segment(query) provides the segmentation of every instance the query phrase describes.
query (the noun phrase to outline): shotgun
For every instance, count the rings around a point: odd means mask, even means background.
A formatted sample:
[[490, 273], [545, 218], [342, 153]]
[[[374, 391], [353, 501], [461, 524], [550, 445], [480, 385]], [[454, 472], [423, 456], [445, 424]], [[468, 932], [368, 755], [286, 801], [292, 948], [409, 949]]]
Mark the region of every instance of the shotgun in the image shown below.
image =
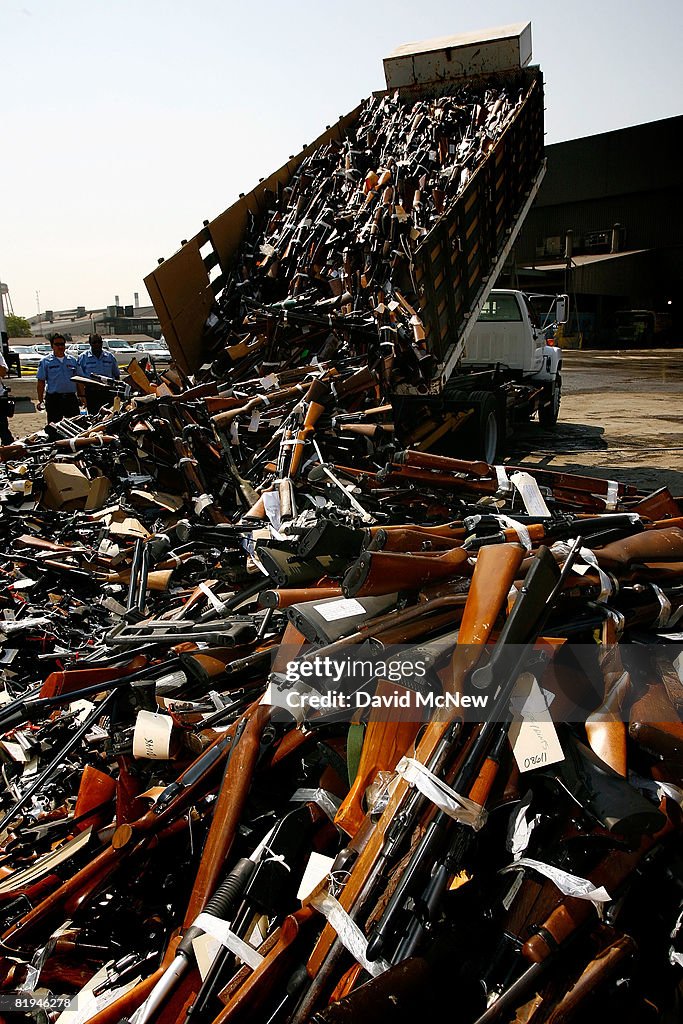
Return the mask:
[[[492, 705], [487, 710], [487, 717], [451, 786], [456, 792], [468, 794], [473, 788], [490, 752], [495, 751], [507, 735], [508, 723], [504, 720], [513, 691], [530, 645], [536, 640], [565, 578], [571, 568], [572, 559], [568, 557], [562, 575], [547, 548], [541, 548], [501, 632], [488, 664], [474, 673], [472, 683], [478, 689], [486, 689], [493, 697]], [[437, 867], [429, 881], [427, 904], [433, 913], [452, 876], [459, 871], [463, 856], [463, 839], [472, 835], [465, 825], [454, 823], [455, 833], [447, 853], [443, 852], [445, 839], [452, 819], [443, 811], [437, 811], [415, 850], [368, 941], [367, 956], [372, 961], [384, 955], [396, 932], [397, 922], [409, 897], [419, 902], [416, 891], [426, 869], [431, 869], [436, 861]], [[401, 959], [413, 954], [424, 932], [425, 922], [412, 919], [395, 955]], [[510, 644], [514, 653], [509, 657]]]
[[[505, 602], [523, 555], [523, 549], [517, 545], [483, 548], [479, 551], [460, 627], [460, 643], [456, 649], [446, 679], [448, 690], [454, 694], [461, 689], [466, 677], [476, 663]], [[422, 801], [416, 791], [401, 780], [394, 790], [385, 809], [352, 866], [348, 879], [339, 896], [341, 904], [354, 920], [359, 920], [367, 911], [367, 906], [401, 845], [402, 836], [397, 834], [397, 823], [402, 831], [410, 829], [422, 806]], [[329, 982], [344, 949], [333, 928], [326, 924], [306, 967], [310, 980], [292, 1019], [292, 1024], [304, 1024]], [[437, 717], [426, 728], [416, 750], [416, 758], [436, 773], [441, 770], [459, 736], [458, 725]], [[342, 857], [347, 861], [353, 857], [351, 851]]]

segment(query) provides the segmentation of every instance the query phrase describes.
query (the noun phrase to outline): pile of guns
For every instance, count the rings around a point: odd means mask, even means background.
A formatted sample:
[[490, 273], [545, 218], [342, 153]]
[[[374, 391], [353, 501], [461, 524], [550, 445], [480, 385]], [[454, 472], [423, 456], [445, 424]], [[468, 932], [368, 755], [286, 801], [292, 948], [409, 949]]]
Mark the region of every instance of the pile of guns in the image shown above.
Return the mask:
[[[250, 375], [236, 362], [233, 378], [186, 379], [176, 370], [148, 376], [132, 365], [124, 390], [98, 417], [64, 421], [1, 451], [3, 480], [0, 532], [1, 697], [0, 1008], [100, 1024], [167, 1022], [406, 1020], [452, 1003], [463, 1022], [596, 1020], [610, 1009], [630, 1020], [676, 1019], [680, 943], [683, 736], [679, 633], [683, 612], [683, 514], [666, 489], [647, 495], [626, 484], [539, 469], [492, 466], [400, 447], [379, 376], [367, 364], [345, 357]], [[108, 489], [74, 499], [49, 487], [55, 467], [78, 469], [89, 487], [105, 477]], [[476, 695], [488, 698], [485, 714], [468, 713]], [[355, 664], [370, 666], [359, 684]]]
[[452, 205], [512, 119], [524, 98], [524, 89], [508, 86], [483, 90], [462, 89], [456, 94], [414, 102], [395, 95], [376, 96], [363, 105], [351, 135], [342, 141], [331, 141], [303, 160], [288, 184], [266, 194], [264, 215], [251, 218], [232, 270], [207, 330], [206, 349], [215, 356], [220, 376], [237, 356], [253, 355], [260, 364], [274, 357], [299, 365], [304, 352], [321, 357], [335, 344], [329, 326], [344, 327], [347, 347], [376, 367], [387, 381], [429, 380], [435, 364], [425, 345], [425, 328], [419, 313], [419, 289], [414, 276], [413, 254], [443, 213]]
[[407, 427], [390, 402], [389, 378], [422, 372], [419, 318], [410, 300], [410, 247], [457, 192], [496, 132], [515, 111], [514, 97], [487, 94], [406, 106], [390, 96], [366, 106], [353, 139], [306, 160], [260, 224], [251, 224], [232, 277], [206, 328], [210, 360], [191, 378], [176, 369], [147, 373], [134, 362], [99, 416], [64, 420], [0, 451], [0, 1012], [69, 1024], [373, 1023], [455, 1018], [463, 1024], [596, 1021], [617, 1013], [623, 1021], [679, 1021], [682, 935], [683, 690], [680, 653], [683, 616], [683, 505], [664, 488], [648, 495], [627, 484], [538, 468], [490, 465], [436, 453], [447, 428], [436, 404]]

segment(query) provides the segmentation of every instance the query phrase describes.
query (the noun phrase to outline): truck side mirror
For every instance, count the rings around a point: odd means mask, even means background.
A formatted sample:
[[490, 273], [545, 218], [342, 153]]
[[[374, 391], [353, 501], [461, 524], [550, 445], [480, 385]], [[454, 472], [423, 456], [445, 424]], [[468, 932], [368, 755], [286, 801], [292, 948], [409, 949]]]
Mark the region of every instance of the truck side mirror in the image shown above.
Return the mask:
[[555, 303], [555, 320], [557, 324], [567, 324], [569, 317], [569, 296], [566, 294], [562, 295], [557, 295]]

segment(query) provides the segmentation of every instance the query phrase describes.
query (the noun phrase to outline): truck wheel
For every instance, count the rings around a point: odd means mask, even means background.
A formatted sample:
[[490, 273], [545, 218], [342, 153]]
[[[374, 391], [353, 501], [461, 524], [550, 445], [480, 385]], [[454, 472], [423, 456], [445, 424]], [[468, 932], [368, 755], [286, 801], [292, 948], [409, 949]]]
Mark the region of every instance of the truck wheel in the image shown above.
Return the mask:
[[539, 406], [538, 417], [541, 427], [549, 429], [553, 428], [556, 424], [558, 419], [561, 399], [561, 378], [559, 373], [546, 392], [544, 403]]
[[495, 398], [490, 392], [482, 391], [475, 391], [469, 396], [467, 404], [474, 406], [474, 413], [463, 429], [463, 445], [465, 456], [474, 459], [482, 459], [490, 464], [495, 462], [502, 450], [503, 434], [500, 412]]

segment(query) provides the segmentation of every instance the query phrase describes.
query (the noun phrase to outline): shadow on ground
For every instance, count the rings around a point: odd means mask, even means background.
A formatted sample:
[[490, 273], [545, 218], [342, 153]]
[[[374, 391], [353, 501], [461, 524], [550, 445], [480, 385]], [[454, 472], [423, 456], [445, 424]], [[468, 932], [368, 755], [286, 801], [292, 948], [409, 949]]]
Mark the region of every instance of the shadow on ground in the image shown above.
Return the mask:
[[544, 430], [535, 423], [516, 427], [514, 435], [507, 441], [507, 453], [511, 458], [535, 455], [542, 457], [546, 455], [551, 458], [555, 455], [571, 454], [583, 452], [600, 452], [608, 450], [608, 443], [604, 436], [604, 428], [599, 426], [562, 421], [556, 430]]

